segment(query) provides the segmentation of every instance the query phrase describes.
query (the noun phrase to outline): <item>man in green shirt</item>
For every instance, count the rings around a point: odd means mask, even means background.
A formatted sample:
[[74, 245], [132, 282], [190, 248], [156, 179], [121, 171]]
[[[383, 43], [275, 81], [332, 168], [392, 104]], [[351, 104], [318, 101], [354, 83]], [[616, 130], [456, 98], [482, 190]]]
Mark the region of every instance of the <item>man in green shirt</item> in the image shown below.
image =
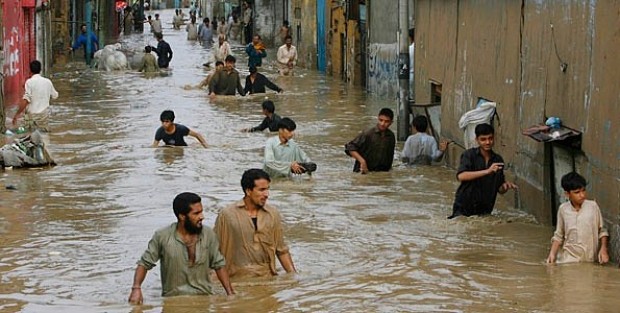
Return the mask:
[[224, 69], [216, 72], [213, 77], [209, 83], [209, 93], [211, 96], [218, 95], [235, 95], [235, 92], [237, 92], [244, 97], [245, 93], [240, 79], [239, 72], [234, 68], [236, 61], [235, 57], [229, 54], [225, 59], [225, 65]]
[[193, 193], [185, 192], [176, 196], [173, 202], [173, 209], [177, 218], [177, 222], [156, 231], [149, 242], [148, 247], [137, 264], [129, 299], [129, 303], [141, 304], [143, 300], [141, 285], [145, 278], [148, 270], [152, 269], [161, 258], [161, 264], [162, 296], [213, 294], [212, 285], [210, 279], [210, 270], [213, 269], [228, 295], [233, 294], [224, 258], [219, 251], [219, 242], [215, 234], [210, 228], [202, 226], [203, 217], [203, 209], [200, 197]]

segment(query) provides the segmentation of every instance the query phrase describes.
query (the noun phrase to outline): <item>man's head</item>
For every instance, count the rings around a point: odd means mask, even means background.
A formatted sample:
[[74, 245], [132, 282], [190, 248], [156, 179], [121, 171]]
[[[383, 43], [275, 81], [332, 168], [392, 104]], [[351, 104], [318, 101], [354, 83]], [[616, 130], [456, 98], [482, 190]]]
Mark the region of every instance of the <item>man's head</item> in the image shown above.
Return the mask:
[[225, 67], [230, 70], [230, 69], [234, 68], [236, 62], [236, 58], [234, 56], [230, 55], [227, 55], [225, 59]]
[[163, 40], [163, 34], [159, 32], [155, 32], [157, 33], [154, 33], [154, 35], [158, 42], [159, 41]]
[[295, 122], [291, 119], [287, 117], [285, 117], [280, 120], [278, 124], [278, 130], [279, 136], [281, 143], [287, 143], [294, 136], [294, 132], [296, 128], [296, 126]]
[[584, 177], [579, 174], [575, 172], [571, 172], [564, 175], [561, 179], [561, 185], [565, 192], [566, 196], [573, 205], [581, 206], [586, 198], [586, 192], [585, 188], [587, 183]]
[[285, 38], [285, 43], [288, 48], [290, 48], [292, 45], [292, 37], [289, 35], [288, 34]]
[[283, 26], [288, 27], [289, 27], [289, 21], [288, 20], [284, 20], [283, 22]]
[[86, 24], [81, 24], [80, 28], [82, 33], [86, 33], [87, 32], [87, 28]]
[[215, 66], [216, 70], [222, 70], [220, 69], [224, 68], [224, 62], [220, 61], [216, 61]]
[[203, 21], [204, 24], [208, 26], [210, 22], [209, 18], [204, 18]]
[[389, 128], [393, 121], [394, 114], [392, 110], [388, 108], [382, 108], [379, 113], [378, 115], [378, 119], [377, 128], [382, 132], [386, 131]]
[[173, 124], [175, 117], [174, 112], [171, 110], [166, 110], [162, 112], [160, 116], [160, 120], [164, 129], [169, 130], [173, 127], [174, 123]]
[[414, 118], [412, 122], [412, 128], [413, 128], [417, 131], [415, 132], [423, 133], [427, 131], [428, 125], [427, 117], [420, 115]]
[[151, 46], [145, 46], [145, 50], [144, 48], [145, 53], [147, 53], [147, 54], [152, 52], [152, 50]]
[[261, 36], [259, 35], [254, 35], [252, 40], [253, 44], [255, 44], [256, 46], [256, 44], [260, 43], [261, 39]]
[[494, 143], [494, 128], [489, 124], [484, 123], [476, 126], [475, 129], [476, 141], [480, 148], [485, 151], [491, 151], [493, 147]]
[[253, 65], [249, 67], [249, 72], [251, 76], [255, 76], [256, 72], [257, 74], [257, 70], [256, 66], [253, 66]]
[[271, 180], [269, 176], [266, 172], [261, 169], [249, 169], [244, 172], [241, 179], [241, 186], [244, 192], [245, 198], [258, 208], [264, 207], [269, 196], [269, 185]]
[[196, 193], [185, 192], [184, 193], [178, 194], [173, 201], [173, 210], [178, 222], [182, 224], [184, 229], [191, 234], [200, 234], [202, 230], [203, 210], [201, 199]]
[[30, 66], [30, 70], [32, 74], [40, 74], [42, 67], [42, 65], [40, 61], [36, 60], [32, 61], [31, 61], [29, 65]]
[[262, 108], [263, 112], [265, 115], [272, 114], [275, 112], [275, 107], [274, 103], [270, 100], [265, 100], [262, 104]]
[[159, 18], [159, 14], [155, 14], [155, 19], [158, 20]]

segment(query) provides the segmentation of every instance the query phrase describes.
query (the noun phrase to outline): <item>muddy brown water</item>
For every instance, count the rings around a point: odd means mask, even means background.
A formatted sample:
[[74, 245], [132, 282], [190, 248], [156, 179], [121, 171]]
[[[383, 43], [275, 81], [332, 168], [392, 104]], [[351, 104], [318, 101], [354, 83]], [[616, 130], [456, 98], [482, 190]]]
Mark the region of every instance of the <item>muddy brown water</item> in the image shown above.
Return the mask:
[[[270, 281], [245, 281], [235, 285], [238, 294], [231, 299], [222, 295], [162, 298], [158, 268], [150, 272], [143, 286], [145, 305], [134, 308], [126, 303], [136, 262], [154, 231], [175, 221], [171, 206], [174, 195], [187, 190], [202, 195], [207, 226], [212, 226], [219, 208], [242, 197], [239, 179], [245, 169], [261, 166], [263, 145], [269, 134], [242, 133], [238, 130], [259, 123], [262, 96], [209, 99], [204, 91], [183, 89], [185, 85], [198, 83], [206, 73], [202, 66], [209, 52], [185, 40], [185, 31], [173, 31], [168, 23], [164, 35], [175, 51], [171, 73], [149, 78], [137, 73], [103, 73], [86, 70], [77, 63], [55, 73], [53, 80], [62, 97], [54, 103], [50, 149], [59, 165], [50, 169], [0, 171], [0, 312], [331, 312], [617, 312], [620, 305], [620, 272], [612, 266], [582, 264], [550, 267], [543, 265], [553, 228], [536, 224], [533, 218], [509, 206], [508, 198], [500, 197], [493, 216], [446, 221], [457, 185], [453, 170], [442, 166], [409, 168], [399, 164], [390, 172], [362, 176], [351, 172], [353, 161], [343, 153], [343, 144], [374, 123], [376, 113], [382, 106], [395, 107], [393, 102], [373, 98], [358, 89], [311, 70], [298, 70], [296, 78], [278, 77], [270, 65], [261, 69], [286, 91], [282, 94], [268, 93], [280, 115], [292, 117], [298, 124], [296, 139], [320, 168], [315, 176], [273, 181], [270, 202], [281, 209], [286, 223], [286, 235], [299, 275], [282, 275]], [[205, 134], [210, 147], [204, 150], [190, 137], [189, 147], [182, 149], [150, 148], [161, 110], [174, 109], [178, 122]], [[135, 47], [156, 43], [148, 34], [136, 34], [125, 40]], [[246, 74], [247, 66], [239, 45], [235, 47], [239, 68]], [[170, 20], [171, 10], [163, 11], [163, 21]], [[274, 60], [275, 49], [270, 51], [269, 64]], [[8, 184], [18, 190], [4, 190]]]

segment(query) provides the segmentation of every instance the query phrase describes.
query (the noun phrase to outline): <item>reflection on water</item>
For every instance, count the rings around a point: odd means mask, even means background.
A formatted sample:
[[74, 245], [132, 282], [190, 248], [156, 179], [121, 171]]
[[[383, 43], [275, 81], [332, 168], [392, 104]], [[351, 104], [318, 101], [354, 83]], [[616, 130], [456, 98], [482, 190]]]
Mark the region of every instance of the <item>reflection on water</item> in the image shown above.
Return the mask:
[[[150, 272], [143, 286], [145, 306], [133, 308], [126, 303], [135, 265], [153, 232], [175, 220], [171, 207], [173, 196], [184, 191], [195, 191], [204, 198], [206, 225], [213, 225], [218, 209], [242, 196], [239, 180], [244, 169], [262, 166], [263, 146], [268, 134], [239, 132], [243, 128], [258, 124], [262, 118], [259, 106], [265, 96], [208, 98], [205, 90], [184, 90], [183, 86], [197, 84], [207, 73], [202, 67], [209, 52], [185, 40], [185, 32], [165, 29], [165, 37], [175, 51], [171, 74], [148, 78], [138, 73], [101, 73], [79, 68], [56, 74], [53, 81], [62, 96], [53, 108], [50, 149], [59, 165], [50, 169], [0, 172], [0, 312], [185, 312], [206, 311], [229, 312], [569, 312], [617, 312], [620, 273], [610, 266], [587, 264], [548, 267], [543, 264], [553, 229], [536, 224], [531, 217], [511, 208], [503, 197], [499, 197], [497, 214], [488, 217], [447, 220], [457, 184], [452, 170], [442, 167], [408, 167], [397, 164], [392, 172], [361, 175], [350, 172], [354, 161], [345, 155], [343, 145], [363, 129], [373, 124], [379, 108], [395, 104], [372, 98], [354, 88], [313, 71], [299, 70], [297, 77], [277, 77], [275, 69], [267, 65], [261, 70], [285, 90], [285, 94], [269, 94], [279, 115], [292, 117], [298, 124], [297, 141], [320, 168], [316, 175], [273, 181], [270, 202], [280, 208], [285, 220], [287, 238], [299, 274], [262, 282], [248, 281], [235, 284], [238, 295], [229, 299], [221, 293], [212, 297], [162, 298], [158, 269]], [[210, 146], [206, 150], [191, 138], [187, 148], [150, 148], [162, 109], [174, 109], [177, 121], [205, 135]], [[155, 43], [147, 33], [129, 38], [137, 47]], [[235, 48], [241, 73], [248, 72], [239, 46]], [[171, 19], [170, 10], [164, 12], [163, 21]], [[15, 186], [16, 190], [5, 190], [6, 185]]]

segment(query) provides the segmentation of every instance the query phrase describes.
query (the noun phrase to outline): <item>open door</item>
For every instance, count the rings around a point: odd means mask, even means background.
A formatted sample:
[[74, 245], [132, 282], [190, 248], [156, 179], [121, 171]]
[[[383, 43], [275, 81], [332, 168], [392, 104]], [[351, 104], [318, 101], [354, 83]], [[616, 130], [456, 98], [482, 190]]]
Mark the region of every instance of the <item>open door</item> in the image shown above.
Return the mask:
[[325, 14], [326, 8], [325, 4], [326, 0], [317, 0], [317, 62], [318, 71], [325, 72], [326, 68], [326, 31]]

